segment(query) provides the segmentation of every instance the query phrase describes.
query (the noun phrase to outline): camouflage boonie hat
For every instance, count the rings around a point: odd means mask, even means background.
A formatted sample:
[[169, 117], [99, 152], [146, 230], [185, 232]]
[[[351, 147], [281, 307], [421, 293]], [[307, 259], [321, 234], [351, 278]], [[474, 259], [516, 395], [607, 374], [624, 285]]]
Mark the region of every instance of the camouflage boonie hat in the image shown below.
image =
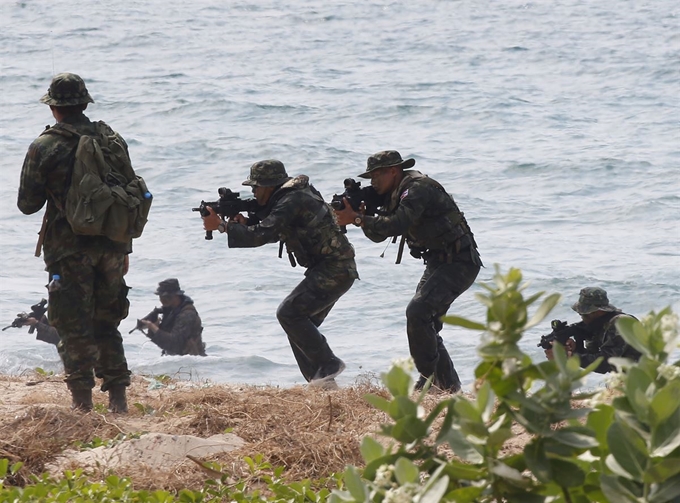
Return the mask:
[[408, 169], [415, 165], [415, 159], [409, 159], [403, 160], [399, 152], [394, 150], [388, 150], [379, 152], [368, 157], [366, 171], [357, 176], [363, 178], [371, 178], [370, 173], [381, 168], [394, 167], [402, 167], [402, 169]]
[[586, 287], [581, 290], [578, 302], [576, 302], [571, 308], [578, 313], [583, 315], [592, 313], [598, 311], [614, 312], [619, 311], [616, 307], [610, 304], [605, 290], [598, 287]]
[[161, 296], [181, 295], [185, 292], [180, 289], [179, 281], [175, 278], [170, 278], [160, 282], [156, 291], [155, 294]]
[[263, 160], [257, 162], [251, 166], [249, 178], [243, 182], [241, 185], [267, 187], [274, 187], [282, 184], [292, 179], [287, 174], [284, 166], [282, 162], [277, 160]]
[[39, 101], [52, 106], [70, 106], [95, 102], [90, 95], [82, 78], [76, 74], [70, 73], [62, 73], [55, 76], [52, 81], [47, 93]]

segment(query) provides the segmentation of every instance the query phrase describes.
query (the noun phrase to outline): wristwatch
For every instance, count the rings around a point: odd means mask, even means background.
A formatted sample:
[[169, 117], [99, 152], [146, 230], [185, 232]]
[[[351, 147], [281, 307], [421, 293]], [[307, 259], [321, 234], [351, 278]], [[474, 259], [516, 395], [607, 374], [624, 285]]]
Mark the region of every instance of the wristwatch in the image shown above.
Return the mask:
[[225, 233], [226, 231], [227, 224], [224, 222], [220, 222], [220, 223], [218, 226], [218, 231], [221, 233]]
[[361, 226], [363, 223], [363, 216], [359, 214], [357, 214], [353, 221], [354, 225], [359, 226]]

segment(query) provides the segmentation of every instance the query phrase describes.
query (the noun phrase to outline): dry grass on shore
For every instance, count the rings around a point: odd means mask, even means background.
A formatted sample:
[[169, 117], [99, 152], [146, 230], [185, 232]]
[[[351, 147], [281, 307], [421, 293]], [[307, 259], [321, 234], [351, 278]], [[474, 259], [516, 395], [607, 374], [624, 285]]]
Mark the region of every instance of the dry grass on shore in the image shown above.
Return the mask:
[[[21, 377], [0, 376], [0, 456], [24, 463], [24, 467], [10, 483], [23, 485], [31, 474], [41, 474], [68, 449], [83, 450], [83, 444], [94, 445], [113, 440], [122, 435], [133, 436], [149, 432], [205, 438], [228, 431], [243, 439], [243, 445], [234, 451], [205, 457], [200, 460], [217, 462], [232, 479], [252, 478], [244, 458], [262, 454], [264, 462], [285, 468], [284, 477], [289, 480], [319, 479], [344, 470], [347, 465], [363, 466], [359, 446], [364, 435], [379, 433], [380, 424], [389, 422], [387, 415], [369, 405], [364, 398], [367, 392], [389, 398], [388, 392], [376, 384], [378, 379], [368, 379], [353, 386], [330, 391], [300, 386], [288, 388], [221, 385], [181, 381], [166, 381], [150, 386], [148, 379], [136, 375], [128, 393], [130, 412], [126, 415], [110, 414], [105, 409], [107, 394], [95, 391], [95, 410], [87, 414], [70, 411], [70, 397], [60, 376], [35, 376]], [[130, 477], [137, 489], [163, 489], [200, 488], [208, 476], [195, 462], [184, 457], [159, 470], [141, 462], [115, 467], [115, 475]], [[520, 450], [529, 437], [520, 435], [506, 444], [505, 451]], [[441, 400], [441, 396], [427, 396], [423, 406], [428, 410]], [[94, 473], [99, 476], [114, 471], [109, 467], [106, 472]], [[68, 467], [74, 469], [79, 467], [76, 462]]]
[[[242, 448], [210, 459], [219, 463], [235, 478], [248, 476], [248, 471], [242, 457], [260, 454], [274, 466], [283, 466], [288, 479], [320, 478], [343, 470], [347, 464], [362, 465], [359, 447], [362, 436], [379, 430], [379, 424], [386, 421], [385, 414], [372, 407], [362, 398], [367, 392], [387, 396], [386, 390], [368, 383], [332, 391], [326, 391], [299, 386], [290, 388], [210, 385], [204, 383], [168, 382], [160, 389], [149, 389], [149, 381], [136, 376], [128, 394], [130, 412], [126, 416], [104, 412], [107, 395], [95, 390], [95, 411], [85, 415], [71, 411], [66, 385], [57, 377], [15, 377], [1, 376], [0, 384], [0, 456], [25, 463], [18, 483], [25, 482], [29, 474], [39, 474], [67, 448], [78, 448], [79, 443], [88, 444], [99, 439], [106, 441], [119, 435], [152, 432], [205, 437], [229, 431], [246, 441]], [[207, 476], [188, 458], [162, 472], [145, 470], [143, 466], [120, 467], [116, 474], [130, 477], [138, 488], [171, 488], [200, 486]]]

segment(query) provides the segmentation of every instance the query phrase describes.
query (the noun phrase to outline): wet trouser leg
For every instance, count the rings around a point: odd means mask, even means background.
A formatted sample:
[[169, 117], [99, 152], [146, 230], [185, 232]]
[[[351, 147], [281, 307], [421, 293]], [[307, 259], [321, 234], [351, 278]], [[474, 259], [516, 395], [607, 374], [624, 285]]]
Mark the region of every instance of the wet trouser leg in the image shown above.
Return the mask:
[[470, 262], [462, 262], [444, 263], [431, 261], [426, 265], [426, 269], [418, 285], [415, 295], [409, 304], [406, 311], [409, 346], [415, 365], [422, 376], [428, 377], [434, 374], [434, 384], [440, 388], [455, 391], [460, 388], [460, 381], [448, 352], [439, 333], [442, 328], [441, 317], [446, 314], [452, 302], [472, 285], [481, 267]]
[[336, 357], [327, 342], [325, 337], [318, 329], [336, 302], [352, 285], [356, 278], [344, 268], [322, 264], [308, 270], [305, 277], [277, 308], [277, 317], [286, 334], [301, 372], [307, 381], [311, 381], [321, 366]]
[[106, 391], [111, 385], [130, 385], [130, 375], [124, 353], [122, 338], [118, 330], [119, 323], [128, 313], [127, 289], [123, 277], [124, 254], [119, 253], [86, 251], [65, 258], [49, 266], [50, 274], [59, 274], [61, 278], [61, 289], [49, 293], [48, 315], [50, 322], [57, 330], [60, 336], [58, 350], [64, 365], [67, 385], [71, 390], [90, 389], [94, 386], [94, 368], [103, 381], [101, 390]]

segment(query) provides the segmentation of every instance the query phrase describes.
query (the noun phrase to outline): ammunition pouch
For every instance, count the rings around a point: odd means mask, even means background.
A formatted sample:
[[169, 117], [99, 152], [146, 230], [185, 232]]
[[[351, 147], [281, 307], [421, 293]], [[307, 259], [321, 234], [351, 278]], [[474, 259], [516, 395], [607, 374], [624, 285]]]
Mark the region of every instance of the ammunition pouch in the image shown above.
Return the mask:
[[415, 258], [419, 259], [422, 258], [426, 263], [434, 261], [443, 263], [464, 262], [471, 262], [481, 266], [481, 261], [477, 252], [471, 234], [465, 234], [453, 242], [444, 244], [440, 247], [429, 248], [416, 246], [409, 243], [410, 254]]

